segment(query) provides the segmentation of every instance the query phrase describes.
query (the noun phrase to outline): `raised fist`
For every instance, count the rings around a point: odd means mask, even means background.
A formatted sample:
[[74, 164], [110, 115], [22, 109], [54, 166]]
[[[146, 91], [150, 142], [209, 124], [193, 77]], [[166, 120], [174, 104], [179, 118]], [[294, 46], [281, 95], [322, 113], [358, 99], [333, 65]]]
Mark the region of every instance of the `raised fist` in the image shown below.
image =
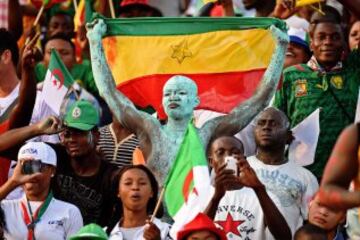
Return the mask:
[[89, 23], [86, 24], [87, 33], [87, 37], [89, 40], [90, 41], [100, 41], [105, 34], [107, 30], [107, 27], [103, 19], [95, 19], [93, 22]]
[[286, 45], [289, 43], [289, 37], [287, 33], [288, 32], [285, 32], [276, 27], [277, 26], [272, 25], [270, 28], [270, 30], [273, 36], [279, 44]]

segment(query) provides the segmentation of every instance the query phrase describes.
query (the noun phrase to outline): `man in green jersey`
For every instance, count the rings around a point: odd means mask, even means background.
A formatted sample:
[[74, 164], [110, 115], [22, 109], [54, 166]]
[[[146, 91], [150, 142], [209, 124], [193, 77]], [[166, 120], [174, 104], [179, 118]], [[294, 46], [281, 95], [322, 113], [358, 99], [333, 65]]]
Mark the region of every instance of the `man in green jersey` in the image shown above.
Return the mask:
[[319, 107], [320, 109], [320, 134], [316, 151], [314, 163], [308, 166], [309, 170], [313, 172], [318, 178], [321, 178], [325, 165], [337, 138], [343, 128], [354, 121], [357, 100], [360, 80], [360, 54], [359, 50], [353, 51], [342, 61], [344, 50], [346, 46], [340, 23], [340, 15], [336, 10], [327, 6], [323, 9], [326, 15], [316, 13], [312, 16], [310, 28], [311, 49], [313, 52], [313, 56], [307, 64], [296, 65], [285, 69], [283, 76], [283, 83], [282, 87], [276, 94], [274, 105], [286, 113], [291, 123], [291, 127], [295, 126], [303, 120]]

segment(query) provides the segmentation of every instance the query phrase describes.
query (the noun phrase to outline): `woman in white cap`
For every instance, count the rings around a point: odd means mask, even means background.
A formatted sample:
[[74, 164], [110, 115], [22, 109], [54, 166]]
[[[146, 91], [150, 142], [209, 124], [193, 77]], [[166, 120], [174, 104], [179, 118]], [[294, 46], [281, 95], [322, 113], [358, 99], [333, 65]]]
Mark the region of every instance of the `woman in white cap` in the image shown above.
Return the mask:
[[82, 227], [83, 223], [82, 217], [78, 208], [71, 204], [55, 199], [51, 191], [50, 185], [51, 179], [55, 175], [57, 159], [55, 152], [49, 145], [41, 142], [29, 142], [20, 148], [18, 155], [18, 162], [13, 175], [4, 185], [0, 187], [0, 200], [4, 199], [12, 190], [21, 185], [22, 185], [25, 194], [22, 198], [14, 200], [2, 200], [1, 205], [5, 215], [6, 225], [4, 233], [5, 239], [10, 240], [20, 239], [31, 240], [40, 240], [44, 239], [59, 240], [67, 239], [71, 235], [75, 233]]

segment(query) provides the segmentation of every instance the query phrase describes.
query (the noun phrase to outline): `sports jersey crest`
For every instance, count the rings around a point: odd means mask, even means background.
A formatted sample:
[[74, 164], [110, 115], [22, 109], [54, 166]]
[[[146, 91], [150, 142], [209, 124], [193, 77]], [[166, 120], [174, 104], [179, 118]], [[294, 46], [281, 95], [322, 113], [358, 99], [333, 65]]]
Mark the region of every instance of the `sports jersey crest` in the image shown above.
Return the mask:
[[330, 81], [332, 85], [333, 86], [337, 89], [342, 89], [343, 87], [343, 80], [341, 76], [338, 75], [336, 76], [331, 77], [331, 80]]
[[300, 79], [302, 80], [297, 80], [295, 83], [295, 97], [301, 97], [306, 96], [308, 91], [307, 86], [307, 80], [305, 79]]

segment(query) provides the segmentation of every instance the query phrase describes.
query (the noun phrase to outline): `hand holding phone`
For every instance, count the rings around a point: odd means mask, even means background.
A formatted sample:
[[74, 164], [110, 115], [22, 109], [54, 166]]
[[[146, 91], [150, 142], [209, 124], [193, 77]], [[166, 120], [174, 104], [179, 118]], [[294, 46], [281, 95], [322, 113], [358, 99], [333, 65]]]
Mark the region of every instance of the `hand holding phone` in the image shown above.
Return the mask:
[[229, 169], [234, 171], [234, 175], [237, 176], [238, 172], [237, 163], [237, 159], [235, 157], [231, 156], [227, 156], [226, 158], [225, 156], [225, 163], [227, 164], [226, 169]]
[[27, 160], [22, 162], [22, 173], [27, 175], [31, 175], [32, 174], [41, 172], [41, 161], [37, 160]]

